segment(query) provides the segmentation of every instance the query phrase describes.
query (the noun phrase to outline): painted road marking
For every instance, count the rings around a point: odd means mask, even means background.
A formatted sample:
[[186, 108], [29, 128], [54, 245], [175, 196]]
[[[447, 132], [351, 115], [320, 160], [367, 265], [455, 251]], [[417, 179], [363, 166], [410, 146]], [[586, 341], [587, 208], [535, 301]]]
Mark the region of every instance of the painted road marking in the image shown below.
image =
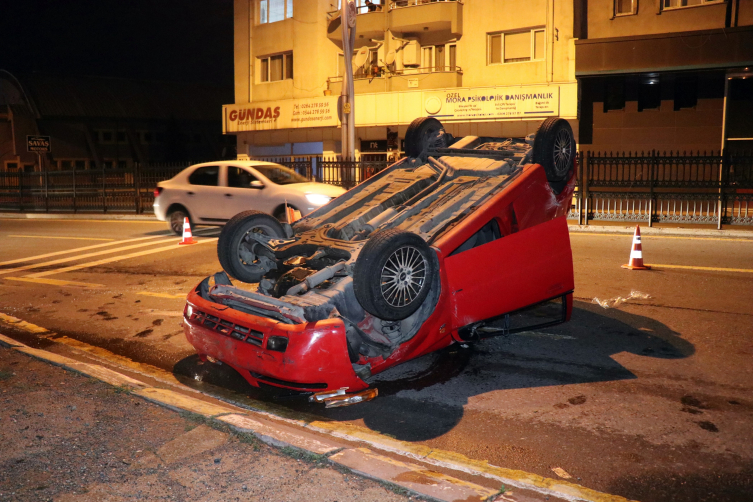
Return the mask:
[[154, 297], [164, 298], [185, 299], [187, 295], [187, 294], [176, 295], [172, 294], [164, 293], [142, 292], [137, 292], [138, 295], [142, 295]]
[[[744, 242], [753, 243], [753, 231], [750, 239], [736, 238], [703, 237], [679, 236], [669, 236], [649, 234], [643, 233], [642, 236], [648, 240], [651, 239], [676, 239], [693, 240], [712, 241], [735, 242]], [[613, 233], [603, 233], [581, 232], [570, 232], [570, 236], [598, 236], [621, 237], [633, 237], [633, 234]]]
[[72, 281], [59, 280], [51, 279], [44, 279], [24, 277], [6, 277], [5, 280], [18, 281], [36, 283], [52, 285], [59, 286], [73, 286], [93, 288], [101, 288], [106, 286], [102, 284], [87, 283]]
[[651, 267], [655, 269], [667, 268], [672, 269], [679, 269], [694, 270], [707, 271], [730, 272], [749, 273], [753, 273], [753, 269], [724, 268], [716, 267], [688, 266], [681, 265], [661, 264], [651, 264]]
[[[32, 261], [55, 256], [101, 248], [113, 245], [114, 243], [106, 243], [102, 244], [99, 244], [50, 253], [11, 260], [8, 261], [0, 262], [0, 266]], [[165, 235], [157, 235], [123, 240], [116, 242], [119, 244], [155, 239], [165, 237]], [[0, 274], [5, 271], [0, 270]]]
[[164, 221], [148, 219], [93, 219], [49, 217], [44, 217], [45, 215], [29, 215], [23, 218], [0, 218], [0, 221], [26, 221], [31, 220], [37, 222], [58, 221], [81, 222], [113, 223], [128, 223], [135, 224], [148, 223], [165, 225]]
[[[147, 255], [180, 248], [178, 242], [171, 245], [119, 256], [109, 258], [85, 263], [48, 271], [31, 274], [24, 277], [36, 278], [73, 271], [118, 261]], [[196, 242], [199, 244], [214, 242], [218, 240], [218, 238], [211, 238]], [[121, 250], [130, 248], [129, 247], [121, 248]]]
[[[1, 269], [0, 274], [5, 274], [49, 266], [67, 262], [80, 260], [86, 258], [128, 250], [143, 247], [145, 243], [141, 243], [128, 246], [119, 247], [80, 255], [72, 256], [55, 260], [33, 264], [23, 266], [9, 269]], [[159, 241], [147, 243], [148, 244], [162, 244], [173, 241], [173, 239], [164, 239]]]
[[50, 331], [45, 328], [32, 324], [15, 317], [1, 313], [0, 314], [0, 322], [4, 322], [11, 325], [16, 328], [32, 333], [40, 334], [41, 333], [47, 333]]
[[7, 235], [7, 237], [18, 238], [35, 238], [50, 239], [73, 240], [82, 240], [105, 241], [114, 241], [117, 239], [107, 238], [78, 237], [62, 236], [54, 236], [32, 235]]

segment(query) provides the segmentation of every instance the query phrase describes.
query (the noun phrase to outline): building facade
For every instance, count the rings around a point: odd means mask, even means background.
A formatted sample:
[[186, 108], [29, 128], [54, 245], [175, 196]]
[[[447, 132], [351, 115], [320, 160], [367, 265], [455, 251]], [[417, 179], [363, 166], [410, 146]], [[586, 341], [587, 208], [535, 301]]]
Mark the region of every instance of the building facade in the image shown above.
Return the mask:
[[[372, 6], [357, 0], [356, 37], [354, 60], [356, 146], [357, 156], [364, 160], [387, 160], [401, 153], [408, 124], [417, 117], [436, 116], [453, 135], [523, 136], [534, 131], [545, 117], [558, 116], [569, 119], [577, 136], [577, 87], [574, 61], [576, 24], [573, 3], [551, 0], [418, 0], [374, 1]], [[337, 106], [344, 68], [338, 0], [235, 0], [235, 103], [223, 107], [224, 133], [236, 135], [239, 155], [262, 156], [269, 155], [340, 154], [340, 132]]]
[[[0, 172], [25, 172], [67, 170], [96, 170], [134, 167], [134, 163], [195, 162], [235, 157], [234, 138], [223, 135], [216, 111], [232, 94], [232, 88], [211, 85], [146, 81], [114, 78], [58, 76], [38, 74], [16, 75], [0, 70]], [[27, 151], [27, 136], [50, 136], [51, 151], [40, 155]]]
[[686, 151], [753, 150], [753, 0], [575, 0], [576, 17], [583, 20], [575, 47], [576, 71], [580, 86], [580, 149], [603, 151]]

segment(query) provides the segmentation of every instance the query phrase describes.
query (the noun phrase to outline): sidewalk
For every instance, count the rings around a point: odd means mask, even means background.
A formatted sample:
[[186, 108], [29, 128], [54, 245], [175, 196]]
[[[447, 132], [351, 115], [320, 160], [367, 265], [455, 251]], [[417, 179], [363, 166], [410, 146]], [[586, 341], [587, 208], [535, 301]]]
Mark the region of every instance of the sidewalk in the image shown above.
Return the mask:
[[250, 434], [238, 433], [189, 413], [177, 413], [94, 379], [73, 373], [0, 345], [0, 501], [46, 501], [75, 502], [123, 501], [132, 499], [195, 501], [263, 500], [286, 501], [389, 501], [424, 500], [398, 488], [389, 489], [384, 485], [335, 467], [323, 457], [267, 446]]

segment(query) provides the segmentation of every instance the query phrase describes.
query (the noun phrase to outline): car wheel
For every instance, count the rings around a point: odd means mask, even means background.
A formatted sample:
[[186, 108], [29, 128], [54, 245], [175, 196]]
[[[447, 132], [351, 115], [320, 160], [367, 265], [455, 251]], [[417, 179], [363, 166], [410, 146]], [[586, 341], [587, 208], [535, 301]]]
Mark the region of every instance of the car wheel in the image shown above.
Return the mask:
[[450, 142], [450, 136], [446, 134], [440, 121], [432, 117], [423, 117], [414, 120], [409, 126], [406, 132], [405, 141], [405, 152], [408, 157], [417, 157], [425, 160], [425, 153], [430, 147], [441, 148], [447, 147]]
[[551, 117], [544, 121], [539, 127], [534, 139], [532, 158], [533, 162], [543, 166], [549, 182], [555, 192], [559, 193], [571, 175], [574, 167], [575, 145], [573, 132], [567, 120], [555, 117]]
[[190, 217], [186, 211], [182, 209], [176, 209], [169, 213], [167, 220], [169, 229], [175, 234], [179, 236], [182, 236], [185, 218], [189, 217], [189, 222], [193, 230], [193, 222], [191, 222]]
[[428, 295], [436, 269], [434, 253], [426, 242], [416, 234], [395, 229], [389, 229], [373, 234], [361, 251], [356, 261], [354, 269], [354, 291], [356, 298], [364, 309], [378, 318], [392, 321], [405, 319], [419, 308]]
[[217, 247], [217, 253], [221, 266], [229, 275], [243, 282], [252, 283], [258, 282], [274, 262], [273, 256], [269, 256], [271, 252], [264, 253], [261, 245], [252, 239], [248, 239], [249, 233], [258, 233], [275, 238], [283, 238], [285, 234], [281, 225], [275, 218], [268, 214], [258, 211], [252, 210], [240, 213], [228, 221], [221, 231]]

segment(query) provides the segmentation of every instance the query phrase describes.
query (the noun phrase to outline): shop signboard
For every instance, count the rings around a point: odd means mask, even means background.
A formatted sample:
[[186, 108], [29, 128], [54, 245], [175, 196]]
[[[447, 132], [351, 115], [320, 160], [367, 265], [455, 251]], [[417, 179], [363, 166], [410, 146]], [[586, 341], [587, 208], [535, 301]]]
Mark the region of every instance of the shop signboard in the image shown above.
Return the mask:
[[340, 126], [337, 114], [337, 96], [322, 96], [324, 97], [292, 100], [284, 100], [243, 104], [223, 105], [223, 133], [250, 131]]
[[554, 116], [559, 115], [559, 86], [517, 86], [515, 87], [501, 87], [466, 89], [449, 89], [438, 91], [424, 91], [423, 96], [425, 115], [435, 117], [442, 121], [468, 120], [521, 119]]
[[387, 151], [388, 143], [387, 145], [387, 140], [361, 140], [361, 145], [360, 152], [383, 152]]
[[27, 152], [44, 153], [51, 153], [51, 140], [50, 136], [37, 136], [27, 135]]

